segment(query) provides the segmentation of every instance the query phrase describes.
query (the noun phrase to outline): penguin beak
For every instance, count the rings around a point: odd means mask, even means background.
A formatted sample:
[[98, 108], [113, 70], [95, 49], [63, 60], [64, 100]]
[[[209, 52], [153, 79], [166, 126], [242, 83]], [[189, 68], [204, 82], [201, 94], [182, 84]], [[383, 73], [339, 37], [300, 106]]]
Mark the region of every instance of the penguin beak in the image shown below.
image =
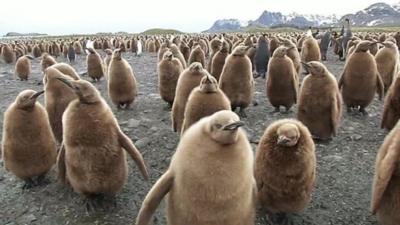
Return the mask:
[[243, 126], [245, 125], [244, 122], [240, 121], [236, 121], [238, 122], [234, 122], [227, 125], [222, 129], [224, 130], [228, 130], [232, 131], [238, 129], [238, 128]]
[[35, 99], [44, 93], [45, 91], [44, 90], [42, 91], [37, 92], [30, 97], [30, 99]]
[[307, 63], [302, 61], [301, 63], [304, 67], [308, 69], [309, 67], [310, 69], [310, 65]]
[[72, 82], [64, 78], [58, 77], [60, 78], [55, 78], [59, 80], [69, 87], [75, 91], [78, 89], [71, 83]]
[[284, 136], [279, 136], [277, 142], [278, 145], [285, 145], [289, 143], [290, 141], [290, 139]]

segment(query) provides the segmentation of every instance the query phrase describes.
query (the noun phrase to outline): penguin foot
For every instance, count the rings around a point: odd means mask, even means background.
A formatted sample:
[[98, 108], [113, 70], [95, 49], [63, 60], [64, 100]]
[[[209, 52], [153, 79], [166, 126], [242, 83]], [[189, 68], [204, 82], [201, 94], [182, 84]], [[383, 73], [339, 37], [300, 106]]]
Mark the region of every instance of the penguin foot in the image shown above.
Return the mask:
[[22, 185], [22, 190], [25, 190], [30, 189], [36, 186], [34, 181], [32, 180], [34, 179], [29, 178], [27, 179], [25, 179], [24, 182], [25, 182], [23, 186]]
[[100, 208], [102, 203], [103, 197], [102, 195], [87, 195], [84, 200], [85, 209], [87, 214], [89, 214], [96, 211]]
[[368, 114], [368, 112], [364, 109], [366, 108], [360, 107], [359, 111], [363, 116], [367, 116]]

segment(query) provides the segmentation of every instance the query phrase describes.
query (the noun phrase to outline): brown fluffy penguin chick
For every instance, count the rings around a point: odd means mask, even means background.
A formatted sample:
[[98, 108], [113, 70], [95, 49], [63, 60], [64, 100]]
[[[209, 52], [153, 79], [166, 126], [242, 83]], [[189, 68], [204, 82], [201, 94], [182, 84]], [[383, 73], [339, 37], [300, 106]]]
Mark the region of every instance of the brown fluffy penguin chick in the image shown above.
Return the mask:
[[361, 41], [356, 47], [355, 51], [349, 56], [345, 65], [344, 70], [339, 80], [339, 88], [341, 88], [343, 100], [349, 113], [354, 108], [359, 107], [359, 111], [363, 114], [367, 114], [365, 109], [372, 101], [377, 92], [381, 100], [384, 94], [384, 85], [377, 69], [377, 65], [374, 56], [369, 53], [368, 51], [373, 42], [369, 41]]
[[308, 37], [304, 40], [301, 51], [301, 60], [304, 62], [316, 61], [320, 61], [321, 59], [321, 55], [319, 46], [318, 41], [314, 38], [310, 36], [311, 37]]
[[136, 220], [136, 225], [149, 225], [152, 216], [162, 199], [166, 196], [167, 205], [166, 214], [168, 225], [244, 225], [253, 225], [255, 217], [255, 183], [253, 175], [253, 154], [248, 140], [244, 131], [239, 127], [243, 125], [236, 114], [230, 111], [223, 110], [201, 120], [189, 128], [182, 137], [168, 169], [155, 184], [144, 199]]
[[79, 80], [80, 78], [80, 77], [74, 68], [68, 64], [64, 63], [57, 63], [53, 65], [52, 64], [51, 68], [54, 68], [58, 70], [65, 75], [69, 76], [73, 79], [75, 80]]
[[5, 44], [2, 46], [1, 57], [7, 64], [9, 64], [14, 63], [16, 60], [16, 55], [12, 48], [9, 44]]
[[23, 188], [29, 188], [42, 182], [45, 175], [51, 168], [56, 161], [57, 148], [56, 143], [49, 124], [47, 113], [40, 103], [36, 101], [38, 96], [44, 92], [36, 92], [30, 89], [20, 92], [14, 103], [9, 106], [4, 115], [2, 149], [2, 157], [4, 161], [5, 168], [19, 178], [26, 182]]
[[200, 86], [193, 89], [190, 94], [185, 108], [184, 119], [182, 127], [182, 133], [199, 120], [204, 117], [209, 116], [221, 110], [231, 110], [230, 101], [223, 92], [219, 89], [217, 80], [211, 75], [207, 74], [207, 75], [203, 77], [200, 83]]
[[106, 53], [106, 57], [104, 58], [104, 62], [107, 67], [109, 67], [112, 57], [112, 53], [113, 53], [111, 49], [105, 49], [104, 52]]
[[381, 43], [384, 47], [379, 50], [375, 56], [375, 58], [377, 65], [378, 71], [381, 77], [384, 84], [385, 92], [385, 94], [388, 90], [399, 69], [399, 51], [396, 44], [395, 43], [390, 41], [386, 41], [386, 42]]
[[47, 53], [43, 53], [42, 58], [40, 63], [41, 65], [42, 71], [44, 72], [48, 67], [53, 65], [57, 63], [55, 59], [50, 55]]
[[175, 98], [176, 87], [179, 77], [183, 70], [182, 64], [181, 64], [179, 59], [174, 57], [171, 51], [167, 50], [164, 54], [163, 59], [159, 62], [157, 67], [158, 77], [158, 87], [161, 98], [168, 103], [171, 108]]
[[178, 58], [180, 61], [184, 69], [187, 67], [186, 61], [185, 58], [177, 46], [178, 45], [172, 44], [170, 46], [170, 51], [173, 53], [174, 57]]
[[400, 224], [400, 207], [399, 203], [400, 195], [400, 169], [399, 165], [400, 161], [400, 123], [398, 123], [386, 137], [378, 152], [376, 159], [374, 180], [373, 182], [371, 206], [372, 214], [376, 215], [378, 220], [381, 225], [396, 225]]
[[397, 122], [400, 118], [400, 72], [394, 80], [388, 91], [386, 98], [385, 98], [383, 115], [382, 116], [381, 127], [390, 131], [396, 124]]
[[93, 81], [100, 81], [101, 78], [105, 76], [104, 75], [103, 61], [99, 53], [92, 48], [88, 48], [89, 53], [86, 58], [87, 72], [89, 77], [91, 77]]
[[198, 43], [196, 46], [195, 44], [191, 52], [189, 58], [188, 63], [190, 66], [193, 62], [197, 62], [201, 63], [202, 67], [205, 68], [205, 54], [200, 45]]
[[60, 83], [64, 83], [67, 87], [71, 88], [78, 97], [69, 104], [63, 116], [63, 145], [59, 153], [57, 162], [58, 166], [59, 177], [61, 181], [71, 186], [75, 192], [83, 194], [88, 198], [86, 207], [96, 207], [92, 201], [94, 196], [103, 195], [114, 197], [121, 190], [127, 179], [128, 170], [125, 151], [129, 154], [136, 163], [144, 178], [148, 180], [148, 172], [141, 154], [135, 147], [130, 139], [121, 130], [116, 119], [111, 110], [96, 88], [90, 82], [82, 80], [74, 80], [58, 78]]
[[128, 62], [123, 58], [122, 58], [120, 50], [116, 49], [113, 53], [109, 68], [108, 69], [108, 93], [111, 100], [115, 106], [119, 109], [125, 106], [125, 109], [129, 109], [131, 104], [133, 103], [138, 93], [137, 87], [137, 83], [132, 69]]
[[211, 60], [210, 65], [211, 63], [210, 70], [210, 74], [214, 77], [215, 77], [217, 81], [219, 81], [225, 62], [226, 59], [229, 54], [229, 45], [225, 40], [222, 44], [222, 48], [217, 52]]
[[20, 57], [17, 61], [15, 65], [15, 75], [19, 77], [22, 80], [28, 80], [29, 75], [30, 76], [32, 68], [31, 67], [31, 60], [34, 57], [27, 55]]
[[301, 68], [301, 59], [300, 54], [296, 46], [293, 42], [288, 39], [282, 39], [284, 46], [288, 48], [287, 53], [286, 55], [291, 59], [292, 59], [297, 75], [297, 77], [299, 77]]
[[208, 64], [207, 65], [207, 70], [210, 74], [211, 72], [212, 60], [214, 56], [218, 53], [221, 48], [222, 48], [223, 42], [217, 38], [215, 38], [210, 41], [210, 50], [211, 50]]
[[173, 103], [171, 116], [173, 129], [176, 132], [181, 133], [183, 123], [184, 119], [184, 114], [187, 101], [191, 92], [195, 87], [199, 86], [201, 80], [203, 76], [207, 74], [199, 62], [195, 62], [184, 70], [179, 77], [178, 82], [176, 88], [175, 99]]
[[255, 167], [255, 176], [258, 192], [257, 196], [259, 204], [269, 215], [270, 219], [273, 224], [290, 224], [290, 214], [295, 213], [300, 213], [306, 208], [310, 201], [316, 178], [316, 163], [315, 146], [307, 127], [297, 120], [287, 119], [283, 119], [275, 122], [268, 127], [264, 133], [261, 139], [256, 152]]
[[59, 82], [57, 78], [71, 79], [70, 77], [64, 74], [52, 66], [47, 68], [45, 72], [44, 79], [47, 82], [44, 82], [45, 96], [45, 107], [48, 114], [50, 124], [54, 135], [59, 144], [62, 142], [62, 132], [63, 128], [62, 119], [63, 114], [69, 103], [76, 98], [76, 96], [71, 89]]
[[250, 59], [246, 56], [246, 52], [249, 47], [243, 46], [237, 46], [233, 51], [227, 58], [220, 77], [219, 84], [220, 89], [225, 93], [230, 100], [232, 109], [234, 112], [237, 107], [240, 107], [239, 115], [243, 117], [247, 117], [246, 116], [244, 109], [248, 107], [252, 101], [254, 93], [254, 83], [252, 71], [252, 65]]
[[293, 62], [286, 54], [288, 49], [282, 46], [276, 49], [272, 57], [269, 62], [267, 76], [266, 87], [267, 93], [267, 97], [270, 102], [275, 108], [274, 112], [280, 112], [280, 106], [284, 106], [286, 108], [286, 112], [288, 112], [292, 106], [297, 102], [297, 96], [299, 83]]
[[337, 82], [335, 78], [322, 63], [315, 61], [310, 61], [312, 62], [302, 64], [311, 73], [303, 81], [300, 91], [298, 105], [297, 117], [310, 131], [316, 139], [325, 140], [329, 140], [336, 135], [341, 120], [342, 108], [342, 101]]

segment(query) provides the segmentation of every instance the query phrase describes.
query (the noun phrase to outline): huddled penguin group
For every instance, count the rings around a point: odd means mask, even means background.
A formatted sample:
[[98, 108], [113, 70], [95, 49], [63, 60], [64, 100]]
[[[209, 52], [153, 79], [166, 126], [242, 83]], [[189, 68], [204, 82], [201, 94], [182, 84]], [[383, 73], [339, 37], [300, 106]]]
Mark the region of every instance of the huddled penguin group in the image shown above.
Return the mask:
[[[130, 110], [137, 101], [139, 82], [136, 78], [135, 69], [124, 57], [129, 53], [139, 57], [145, 52], [155, 55], [158, 93], [170, 114], [172, 130], [181, 138], [168, 168], [148, 192], [136, 217], [136, 225], [147, 225], [163, 199], [167, 202], [166, 213], [168, 225], [254, 225], [257, 209], [273, 225], [293, 224], [292, 216], [303, 212], [309, 205], [318, 178], [316, 154], [318, 142], [330, 142], [338, 133], [345, 105], [348, 115], [366, 116], [370, 105], [377, 95], [383, 102], [381, 127], [389, 132], [377, 154], [370, 209], [382, 225], [400, 225], [400, 166], [400, 123], [400, 91], [399, 34], [355, 33], [351, 31], [350, 22], [346, 19], [341, 36], [334, 35], [331, 30], [318, 34], [305, 33], [205, 34], [114, 36], [44, 40], [20, 40], [8, 43], [0, 42], [0, 56], [3, 63], [15, 64], [14, 75], [19, 79], [15, 82], [25, 82], [32, 75], [32, 61], [38, 60], [43, 77], [43, 91], [23, 90], [4, 113], [2, 152], [5, 169], [24, 181], [24, 189], [45, 184], [45, 175], [55, 167], [60, 181], [85, 197], [86, 208], [90, 211], [100, 207], [97, 200], [99, 196], [118, 196], [128, 178], [127, 155], [133, 159], [144, 179], [149, 180], [149, 162], [145, 162], [141, 152], [121, 129], [111, 108], [104, 98], [109, 98], [115, 110]], [[250, 114], [245, 111], [258, 103], [254, 99], [256, 78], [263, 82], [268, 104], [275, 109], [271, 112], [264, 112], [266, 117], [279, 113], [287, 117], [292, 110], [296, 117], [277, 120], [267, 126], [254, 153], [244, 128], [246, 119]], [[324, 63], [331, 45], [334, 52], [345, 62], [342, 74], [333, 74]], [[87, 73], [77, 73], [73, 67], [77, 60], [86, 60]], [[102, 96], [93, 83], [106, 83], [106, 96]], [[44, 94], [44, 106], [36, 100]], [[68, 63], [61, 63], [58, 57], [64, 57]], [[82, 79], [86, 74], [91, 82]]]

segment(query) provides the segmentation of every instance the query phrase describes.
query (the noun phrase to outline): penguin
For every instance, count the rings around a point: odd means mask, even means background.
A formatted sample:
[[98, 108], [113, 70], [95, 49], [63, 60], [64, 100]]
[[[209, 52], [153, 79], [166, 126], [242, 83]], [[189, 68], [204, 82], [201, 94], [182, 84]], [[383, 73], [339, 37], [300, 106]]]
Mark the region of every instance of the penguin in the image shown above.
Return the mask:
[[10, 64], [14, 63], [16, 60], [16, 56], [14, 51], [12, 47], [8, 44], [3, 44], [1, 54], [1, 59], [3, 59], [5, 63]]
[[213, 114], [221, 110], [231, 110], [230, 101], [223, 92], [219, 89], [217, 80], [214, 77], [207, 73], [200, 81], [200, 85], [192, 90], [187, 101], [184, 114], [184, 118], [182, 128], [182, 134], [191, 126], [202, 118]]
[[140, 57], [142, 55], [143, 51], [143, 47], [141, 39], [139, 39], [137, 43], [137, 51], [136, 56]]
[[177, 84], [176, 89], [175, 95], [175, 99], [172, 106], [172, 111], [171, 115], [172, 125], [173, 131], [176, 132], [181, 133], [183, 121], [184, 121], [184, 114], [187, 101], [192, 90], [196, 87], [200, 85], [200, 82], [203, 76], [207, 74], [206, 70], [202, 66], [199, 62], [194, 62], [180, 74]]
[[79, 80], [80, 78], [80, 77], [73, 67], [65, 63], [57, 63], [49, 67], [54, 68], [58, 70], [65, 75], [69, 76], [73, 79], [75, 80]]
[[291, 59], [292, 59], [296, 72], [298, 78], [300, 77], [301, 63], [301, 57], [299, 52], [296, 46], [293, 42], [288, 39], [284, 38], [286, 39], [282, 39], [282, 41], [283, 45], [287, 48], [287, 52], [286, 55]]
[[104, 75], [103, 61], [100, 55], [92, 48], [88, 48], [86, 49], [89, 53], [86, 58], [86, 62], [88, 74], [89, 78], [90, 76], [94, 82], [100, 81], [101, 78], [105, 76]]
[[182, 137], [168, 169], [154, 185], [147, 195], [143, 202], [136, 219], [136, 225], [148, 225], [155, 210], [165, 195], [167, 200], [166, 215], [168, 225], [218, 225], [222, 224], [237, 225], [254, 225], [255, 213], [255, 197], [256, 191], [253, 173], [253, 154], [248, 140], [244, 131], [240, 128], [244, 124], [234, 112], [223, 110], [202, 119], [188, 129]]
[[174, 57], [171, 51], [168, 50], [164, 53], [163, 60], [160, 61], [157, 66], [158, 80], [158, 87], [161, 98], [168, 103], [171, 108], [175, 98], [176, 87], [179, 77], [183, 70], [183, 67], [179, 59]]
[[25, 56], [20, 57], [17, 61], [15, 65], [15, 75], [19, 77], [21, 81], [22, 80], [28, 80], [32, 70], [31, 65], [31, 61], [33, 58], [33, 57], [29, 55], [25, 55]]
[[226, 59], [229, 54], [229, 44], [225, 41], [224, 41], [221, 48], [214, 56], [211, 60], [210, 72], [213, 77], [218, 81], [222, 72], [225, 62]]
[[211, 72], [211, 68], [212, 60], [215, 55], [222, 48], [222, 44], [223, 44], [221, 40], [216, 37], [210, 41], [210, 55], [209, 59], [210, 59], [209, 63], [207, 65], [207, 70], [210, 74]]
[[71, 64], [75, 63], [76, 54], [75, 49], [73, 46], [73, 43], [70, 43], [68, 47], [68, 51], [67, 56], [69, 63]]
[[227, 58], [220, 77], [219, 84], [220, 89], [227, 95], [231, 102], [231, 107], [234, 112], [237, 107], [241, 107], [240, 108], [239, 116], [246, 117], [245, 108], [249, 106], [252, 101], [254, 93], [254, 82], [251, 67], [251, 63], [250, 59], [246, 56], [246, 52], [248, 47], [240, 45], [236, 47], [233, 51]]
[[43, 53], [42, 58], [40, 64], [41, 64], [42, 72], [44, 72], [48, 67], [53, 65], [57, 63], [57, 62], [52, 56], [47, 53]]
[[381, 128], [390, 131], [395, 126], [397, 122], [400, 118], [400, 72], [394, 79], [387, 93], [387, 95], [384, 102], [384, 110], [382, 115]]
[[108, 68], [110, 64], [112, 57], [112, 53], [113, 53], [111, 49], [106, 49], [103, 51], [107, 54], [106, 55], [104, 59], [105, 66]]
[[31, 90], [24, 90], [18, 94], [17, 98], [8, 108], [4, 114], [2, 145], [2, 157], [6, 170], [11, 172], [17, 177], [25, 181], [23, 189], [30, 188], [37, 185], [43, 184], [44, 178], [47, 173], [56, 162], [57, 148], [55, 140], [51, 130], [46, 111], [43, 107], [36, 99], [45, 92], [42, 91], [38, 92]]
[[195, 45], [194, 45], [189, 57], [188, 63], [190, 66], [193, 62], [197, 62], [201, 63], [202, 67], [205, 68], [205, 54], [200, 45], [196, 43]]
[[40, 48], [37, 44], [35, 44], [32, 49], [32, 54], [34, 57], [35, 58], [39, 58], [42, 54], [42, 52]]
[[63, 127], [62, 120], [62, 116], [69, 103], [76, 98], [76, 95], [67, 87], [58, 81], [57, 78], [72, 79], [71, 77], [64, 74], [57, 69], [52, 66], [45, 70], [44, 80], [45, 100], [45, 106], [48, 116], [51, 128], [55, 138], [60, 145], [62, 141], [62, 133]]
[[167, 40], [163, 43], [162, 43], [158, 52], [158, 62], [160, 62], [163, 58], [164, 54], [168, 49], [169, 51], [170, 43], [170, 42], [171, 41]]
[[270, 61], [269, 61], [267, 78], [266, 85], [267, 98], [274, 107], [275, 108], [274, 112], [280, 112], [280, 106], [284, 106], [287, 113], [293, 105], [297, 102], [297, 97], [299, 82], [294, 66], [293, 62], [287, 55], [287, 47], [281, 46], [275, 50], [273, 55]]
[[379, 50], [375, 56], [378, 71], [382, 79], [384, 86], [385, 93], [387, 92], [395, 76], [399, 70], [399, 51], [396, 44], [390, 41], [386, 41], [381, 43], [384, 47]]
[[297, 115], [297, 119], [303, 123], [310, 131], [314, 138], [325, 141], [330, 139], [336, 135], [340, 124], [342, 111], [342, 100], [337, 82], [334, 76], [328, 70], [325, 65], [317, 61], [311, 61], [303, 64], [306, 69], [310, 74], [304, 79], [300, 90]]
[[75, 192], [80, 193], [85, 195], [87, 199], [86, 206], [89, 211], [97, 206], [93, 204], [96, 197], [104, 195], [113, 197], [120, 192], [127, 179], [127, 175], [128, 169], [124, 150], [129, 154], [136, 163], [146, 181], [149, 177], [147, 168], [141, 154], [133, 144], [129, 137], [122, 132], [110, 108], [101, 96], [99, 92], [90, 82], [83, 80], [75, 80], [60, 78], [56, 78], [61, 82], [71, 89], [78, 97], [69, 104], [63, 116], [63, 144], [58, 155], [57, 162], [59, 177], [62, 182], [71, 186]]
[[398, 47], [398, 48], [400, 52], [400, 31], [398, 32], [396, 32], [393, 36], [393, 37], [396, 41], [396, 43]]
[[327, 59], [327, 52], [330, 44], [331, 38], [331, 30], [327, 30], [329, 31], [325, 31], [325, 32], [321, 38], [321, 40], [319, 44], [320, 50], [321, 59], [322, 61], [326, 61]]
[[190, 53], [190, 49], [186, 42], [182, 41], [181, 41], [179, 45], [180, 52], [181, 52], [184, 57], [185, 61], [188, 61], [189, 59]]
[[180, 61], [184, 69], [187, 67], [186, 61], [183, 55], [180, 51], [178, 47], [174, 44], [171, 44], [170, 47], [170, 51], [173, 53], [174, 57], [178, 58]]
[[316, 39], [311, 36], [307, 36], [304, 41], [301, 52], [301, 60], [304, 62], [316, 61], [320, 61], [321, 59], [321, 54], [320, 50], [319, 45]]
[[310, 202], [316, 179], [316, 162], [315, 145], [311, 137], [309, 130], [299, 121], [292, 119], [283, 119], [272, 123], [265, 131], [256, 150], [255, 167], [254, 175], [257, 183], [257, 199], [260, 205], [268, 214], [272, 224], [292, 224], [290, 214], [302, 212]]
[[384, 85], [378, 71], [374, 56], [368, 52], [369, 48], [375, 42], [367, 41], [361, 41], [356, 47], [353, 53], [349, 57], [345, 65], [344, 70], [339, 80], [339, 87], [342, 92], [343, 101], [347, 107], [347, 111], [350, 112], [354, 108], [359, 107], [359, 112], [365, 115], [367, 114], [365, 109], [372, 101], [377, 92], [381, 100], [384, 94]]
[[81, 55], [84, 51], [82, 45], [79, 41], [75, 41], [74, 43], [73, 41], [73, 47], [76, 55]]
[[138, 91], [136, 79], [132, 69], [128, 62], [124, 59], [121, 55], [120, 49], [115, 49], [113, 53], [112, 57], [108, 71], [108, 93], [111, 100], [115, 106], [120, 110], [123, 106], [125, 109], [129, 109], [131, 104], [133, 103], [138, 94]]
[[385, 225], [396, 225], [400, 223], [400, 210], [398, 200], [400, 197], [400, 178], [398, 175], [400, 172], [398, 167], [400, 159], [400, 148], [399, 144], [400, 132], [400, 123], [397, 122], [397, 124], [385, 138], [384, 141], [379, 150], [376, 158], [374, 179], [372, 189], [371, 208], [372, 214], [376, 216], [380, 224]]
[[270, 55], [272, 56], [276, 48], [277, 49], [280, 45], [280, 43], [278, 37], [274, 36], [270, 37], [269, 48], [270, 46]]
[[261, 35], [258, 39], [257, 44], [256, 51], [254, 59], [255, 64], [255, 68], [257, 75], [263, 77], [261, 78], [265, 78], [265, 75], [267, 71], [267, 66], [269, 62], [270, 57], [269, 53], [270, 53], [269, 49], [269, 45], [268, 40], [265, 36], [266, 35]]

